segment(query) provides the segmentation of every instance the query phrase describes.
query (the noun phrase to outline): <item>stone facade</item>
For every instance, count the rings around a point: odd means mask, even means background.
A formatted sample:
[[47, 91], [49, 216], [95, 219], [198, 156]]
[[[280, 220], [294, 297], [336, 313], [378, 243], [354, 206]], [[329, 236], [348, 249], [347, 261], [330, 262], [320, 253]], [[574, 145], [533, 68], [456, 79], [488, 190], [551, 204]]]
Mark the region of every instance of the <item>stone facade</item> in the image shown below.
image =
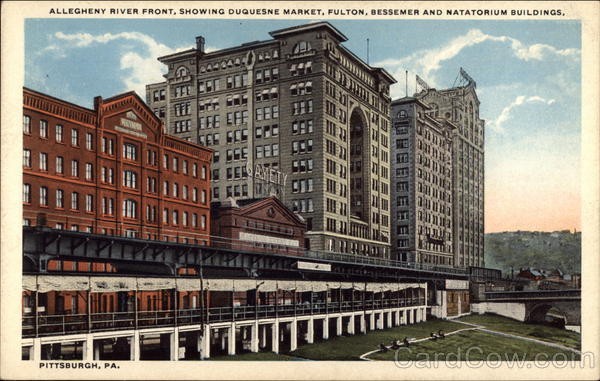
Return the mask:
[[436, 119], [429, 115], [431, 108], [415, 98], [403, 98], [392, 102], [392, 194], [393, 248], [397, 260], [449, 266], [453, 265], [452, 198], [452, 140], [456, 127], [450, 122]]
[[396, 81], [383, 69], [371, 67], [343, 46], [346, 37], [326, 21], [271, 32], [272, 39], [211, 52], [204, 51], [204, 37], [196, 37], [196, 48], [159, 58], [168, 68], [165, 82], [147, 86], [147, 102], [157, 115], [162, 117], [170, 134], [208, 146], [215, 150], [212, 173], [212, 201], [222, 201], [228, 198], [249, 199], [277, 195], [292, 211], [300, 213], [307, 222], [308, 249], [326, 250], [390, 258], [389, 104], [389, 86]]
[[443, 90], [426, 89], [415, 96], [432, 108], [431, 113], [434, 118], [453, 122], [457, 127], [452, 146], [453, 188], [453, 222], [454, 266], [458, 267], [479, 266], [484, 266], [484, 122], [479, 116], [479, 101], [475, 89], [475, 84], [471, 79], [467, 85]]

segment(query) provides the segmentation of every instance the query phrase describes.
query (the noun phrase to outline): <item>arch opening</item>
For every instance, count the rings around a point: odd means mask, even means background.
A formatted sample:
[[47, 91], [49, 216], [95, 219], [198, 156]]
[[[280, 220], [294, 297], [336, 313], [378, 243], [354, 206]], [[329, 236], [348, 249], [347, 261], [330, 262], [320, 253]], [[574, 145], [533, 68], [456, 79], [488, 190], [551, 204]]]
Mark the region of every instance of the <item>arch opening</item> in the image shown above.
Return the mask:
[[365, 173], [370, 169], [365, 167], [368, 162], [365, 158], [368, 153], [368, 140], [365, 133], [368, 128], [365, 116], [361, 110], [355, 108], [352, 112], [350, 118], [350, 188], [351, 202], [350, 213], [352, 217], [365, 221], [369, 220], [366, 211], [366, 204], [369, 200], [363, 200], [363, 188], [370, 185], [364, 183]]

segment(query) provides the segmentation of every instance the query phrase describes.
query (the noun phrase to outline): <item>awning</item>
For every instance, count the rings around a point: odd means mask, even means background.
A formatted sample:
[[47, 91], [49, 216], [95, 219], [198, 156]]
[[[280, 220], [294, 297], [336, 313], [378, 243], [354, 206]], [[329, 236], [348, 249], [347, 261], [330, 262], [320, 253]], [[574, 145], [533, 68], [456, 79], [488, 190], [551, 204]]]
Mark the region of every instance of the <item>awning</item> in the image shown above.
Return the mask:
[[37, 291], [37, 283], [36, 276], [28, 275], [23, 275], [22, 280], [22, 286], [23, 290], [33, 291]]
[[277, 87], [272, 87], [270, 91], [272, 93], [277, 93], [278, 91]]
[[280, 280], [278, 281], [277, 282], [278, 288], [281, 290], [295, 290], [296, 288], [296, 286], [295, 281], [291, 280], [292, 281], [284, 280]]
[[231, 279], [207, 279], [209, 280], [205, 280], [205, 288], [209, 289], [211, 291], [232, 291], [233, 289], [233, 280]]
[[300, 70], [304, 68], [304, 63], [299, 63], [298, 66], [299, 71]]
[[297, 67], [297, 66], [296, 64], [292, 64], [290, 70], [291, 71], [295, 71]]
[[63, 276], [45, 275], [43, 276], [23, 276], [23, 288], [32, 291], [44, 292], [55, 291], [84, 291], [89, 289], [90, 279], [85, 276]]
[[201, 283], [200, 278], [176, 278], [176, 289], [179, 291], [199, 291], [201, 288]]
[[173, 289], [176, 287], [175, 280], [174, 278], [137, 278], [137, 289], [143, 291]]
[[137, 287], [136, 282], [137, 278], [119, 277], [99, 277], [90, 277], [90, 286], [92, 292], [120, 291], [136, 290]]
[[255, 279], [236, 279], [234, 282], [234, 287], [235, 291], [245, 291], [255, 289], [257, 283]]
[[293, 84], [290, 86], [290, 90], [296, 89], [297, 88], [297, 84]]
[[308, 68], [312, 66], [312, 62], [310, 61], [309, 60], [306, 64], [306, 68]]
[[313, 288], [311, 284], [316, 282], [304, 281], [296, 281], [296, 292], [305, 292], [312, 291]]
[[259, 292], [273, 292], [277, 290], [277, 286], [276, 281], [272, 280], [258, 280], [257, 283]]
[[307, 87], [312, 87], [312, 81], [307, 81], [305, 85]]

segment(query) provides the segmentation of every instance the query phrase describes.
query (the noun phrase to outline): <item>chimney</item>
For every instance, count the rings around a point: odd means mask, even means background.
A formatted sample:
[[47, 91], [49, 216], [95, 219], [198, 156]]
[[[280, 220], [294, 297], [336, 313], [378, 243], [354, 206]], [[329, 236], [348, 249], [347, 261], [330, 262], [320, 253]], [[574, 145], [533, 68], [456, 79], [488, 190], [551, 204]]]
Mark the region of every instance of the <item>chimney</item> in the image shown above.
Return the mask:
[[197, 36], [196, 39], [196, 49], [201, 52], [199, 53], [204, 53], [205, 45], [205, 40], [203, 36]]

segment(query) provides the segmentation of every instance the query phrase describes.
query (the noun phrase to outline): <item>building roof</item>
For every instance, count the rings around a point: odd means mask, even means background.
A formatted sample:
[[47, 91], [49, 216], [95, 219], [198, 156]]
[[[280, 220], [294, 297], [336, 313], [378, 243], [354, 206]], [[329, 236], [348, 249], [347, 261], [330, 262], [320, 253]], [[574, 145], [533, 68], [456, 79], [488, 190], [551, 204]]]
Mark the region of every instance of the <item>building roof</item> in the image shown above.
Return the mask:
[[[249, 210], [257, 208], [261, 209], [266, 207], [270, 204], [276, 204], [279, 211], [287, 216], [297, 223], [303, 225], [305, 224], [304, 219], [299, 215], [293, 212], [275, 196], [269, 196], [271, 197], [261, 198], [241, 199], [239, 200], [231, 198], [222, 202], [217, 201], [211, 203], [211, 209], [223, 210], [227, 209], [236, 208], [242, 210]], [[215, 217], [218, 214], [214, 213]]]
[[320, 22], [317, 22], [300, 25], [295, 26], [277, 30], [269, 33], [272, 37], [276, 38], [282, 36], [291, 35], [301, 33], [312, 30], [319, 29], [325, 29], [332, 33], [338, 40], [338, 41], [343, 42], [348, 40], [348, 38], [336, 28], [328, 22], [324, 21]]

